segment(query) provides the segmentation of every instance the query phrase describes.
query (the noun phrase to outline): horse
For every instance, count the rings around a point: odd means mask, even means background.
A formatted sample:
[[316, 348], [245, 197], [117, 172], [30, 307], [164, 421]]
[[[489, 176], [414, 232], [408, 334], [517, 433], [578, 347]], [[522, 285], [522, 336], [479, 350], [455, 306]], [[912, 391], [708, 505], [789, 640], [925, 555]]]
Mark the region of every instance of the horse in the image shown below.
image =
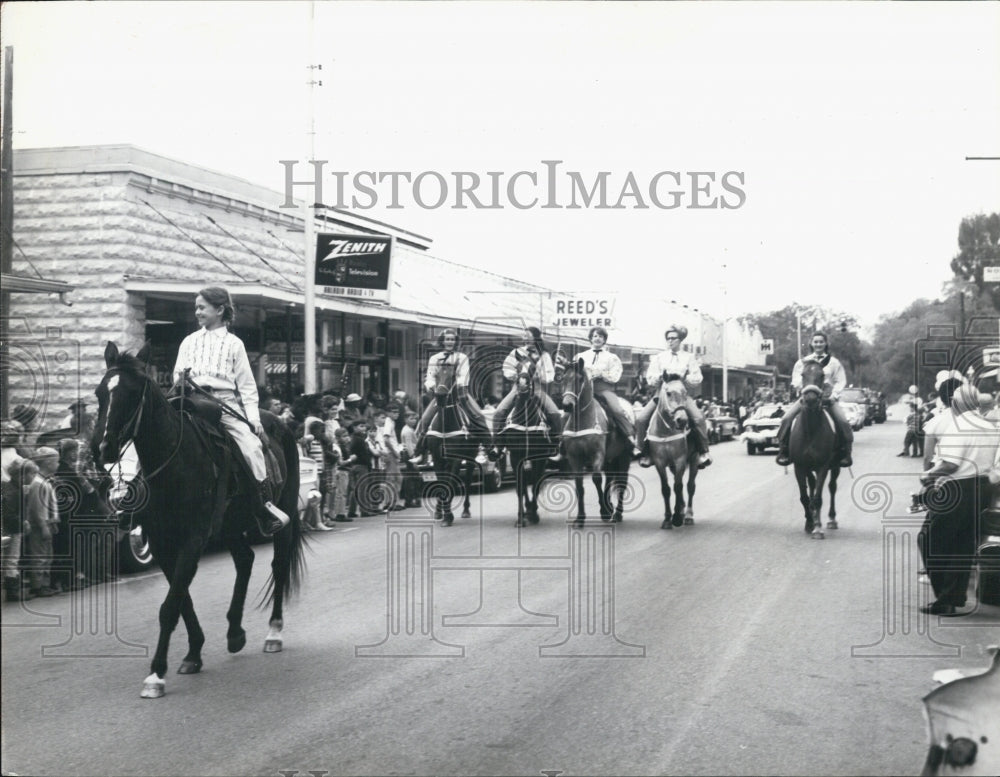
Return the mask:
[[[682, 525], [694, 525], [693, 502], [696, 487], [698, 448], [689, 438], [695, 432], [689, 426], [684, 404], [686, 397], [686, 390], [682, 381], [678, 380], [667, 381], [664, 376], [657, 396], [656, 407], [647, 433], [650, 455], [659, 476], [665, 509], [661, 529], [669, 530]], [[673, 473], [674, 509], [671, 513], [670, 485], [667, 470]], [[683, 497], [685, 476], [687, 474], [687, 504]]]
[[516, 487], [518, 502], [517, 525], [537, 524], [539, 520], [537, 503], [539, 487], [546, 473], [545, 459], [553, 455], [558, 447], [558, 440], [551, 439], [542, 404], [535, 397], [536, 384], [535, 367], [532, 363], [516, 377], [517, 392], [515, 403], [507, 419], [506, 424], [497, 437], [497, 445], [501, 445], [509, 451], [512, 466], [516, 474]]
[[823, 491], [828, 475], [830, 478], [831, 506], [827, 528], [837, 529], [834, 501], [836, 490], [836, 481], [839, 475], [837, 434], [834, 419], [823, 408], [822, 397], [823, 375], [822, 366], [815, 362], [807, 362], [803, 369], [802, 377], [803, 387], [801, 401], [804, 408], [793, 421], [789, 434], [789, 456], [794, 466], [794, 471], [805, 516], [804, 530], [815, 539], [825, 539], [821, 512]]
[[[602, 520], [620, 522], [623, 516], [623, 505], [631, 457], [632, 447], [625, 434], [613, 424], [595, 398], [592, 381], [586, 371], [583, 358], [578, 358], [564, 372], [562, 403], [565, 410], [563, 434], [563, 443], [569, 470], [575, 477], [577, 500], [577, 516], [573, 526], [581, 528], [585, 520], [583, 473], [589, 470], [598, 494]], [[616, 505], [612, 497], [617, 494]]]
[[[480, 427], [467, 413], [458, 398], [459, 388], [454, 382], [454, 370], [443, 369], [440, 377], [446, 381], [436, 386], [434, 397], [438, 410], [426, 434], [426, 446], [433, 459], [437, 481], [434, 520], [441, 520], [441, 525], [447, 527], [453, 525], [454, 515], [450, 507], [458, 485], [464, 485], [464, 501], [463, 518], [470, 518], [469, 483], [471, 479], [471, 470], [483, 450], [492, 446], [491, 432], [484, 426]], [[460, 479], [459, 471], [464, 472], [464, 479]]]
[[[236, 566], [236, 579], [228, 612], [227, 648], [230, 653], [240, 652], [247, 642], [242, 617], [254, 556], [246, 533], [257, 531], [250, 494], [232, 487], [230, 476], [240, 453], [231, 450], [227, 434], [188, 412], [192, 403], [182, 400], [182, 408], [175, 408], [145, 371], [148, 344], [134, 356], [122, 352], [110, 341], [104, 354], [107, 370], [96, 390], [99, 408], [92, 447], [95, 462], [102, 467], [119, 459], [126, 443], [133, 443], [141, 468], [146, 501], [140, 516], [154, 558], [170, 584], [159, 611], [160, 634], [141, 696], [146, 699], [164, 696], [169, 640], [181, 617], [188, 633], [188, 650], [177, 671], [181, 674], [197, 674], [203, 666], [201, 651], [205, 640], [189, 591], [203, 550], [212, 535], [221, 534]], [[276, 416], [263, 411], [260, 418], [284, 481], [273, 502], [290, 517], [290, 523], [272, 537], [274, 550], [270, 576], [261, 594], [260, 606], [273, 605], [263, 652], [278, 652], [282, 649], [283, 603], [299, 589], [304, 576], [304, 537], [297, 506], [299, 486], [298, 453], [293, 434]], [[220, 433], [223, 441], [217, 445], [211, 438]]]

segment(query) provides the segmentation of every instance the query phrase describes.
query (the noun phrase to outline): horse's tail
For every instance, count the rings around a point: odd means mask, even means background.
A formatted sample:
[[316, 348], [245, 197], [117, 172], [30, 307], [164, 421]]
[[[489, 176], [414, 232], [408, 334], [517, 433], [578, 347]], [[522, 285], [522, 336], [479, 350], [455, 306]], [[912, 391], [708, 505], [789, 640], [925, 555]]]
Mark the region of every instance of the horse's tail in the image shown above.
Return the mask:
[[300, 588], [305, 575], [305, 564], [306, 534], [303, 529], [298, 506], [300, 485], [299, 452], [293, 434], [283, 422], [275, 417], [273, 425], [264, 420], [268, 414], [262, 413], [262, 421], [266, 423], [265, 430], [273, 444], [277, 443], [283, 455], [286, 466], [286, 477], [277, 506], [291, 518], [287, 530], [279, 531], [274, 537], [274, 559], [271, 572], [262, 594], [260, 607], [266, 607], [272, 603], [275, 595], [276, 583], [280, 584], [283, 600], [287, 602]]

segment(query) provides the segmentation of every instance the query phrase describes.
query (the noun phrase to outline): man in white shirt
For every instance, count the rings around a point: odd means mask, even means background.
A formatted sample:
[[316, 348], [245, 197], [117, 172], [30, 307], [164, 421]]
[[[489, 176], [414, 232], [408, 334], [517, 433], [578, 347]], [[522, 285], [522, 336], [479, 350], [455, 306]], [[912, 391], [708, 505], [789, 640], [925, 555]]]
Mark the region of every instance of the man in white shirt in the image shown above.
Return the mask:
[[[681, 351], [681, 344], [688, 334], [686, 327], [671, 324], [663, 334], [669, 348], [654, 355], [650, 360], [645, 378], [652, 389], [652, 396], [637, 414], [636, 429], [639, 446], [644, 451], [639, 466], [649, 467], [652, 463], [644, 448], [648, 427], [657, 403], [658, 393], [665, 376], [669, 379], [678, 378], [684, 382], [686, 388], [700, 387], [703, 377], [697, 360], [692, 353]], [[684, 404], [685, 409], [696, 434], [699, 451], [698, 468], [705, 468], [711, 463], [706, 419], [694, 399], [689, 393]]]

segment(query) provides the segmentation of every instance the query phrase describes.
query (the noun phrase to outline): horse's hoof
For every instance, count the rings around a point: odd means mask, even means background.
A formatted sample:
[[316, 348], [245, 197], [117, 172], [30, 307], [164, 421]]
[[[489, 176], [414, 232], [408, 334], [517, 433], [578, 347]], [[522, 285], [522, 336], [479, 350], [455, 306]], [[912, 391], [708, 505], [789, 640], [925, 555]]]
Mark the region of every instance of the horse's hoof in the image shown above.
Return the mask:
[[612, 517], [613, 522], [618, 523], [622, 522], [623, 518], [622, 512], [616, 511]]
[[141, 698], [148, 698], [150, 699], [163, 697], [165, 693], [165, 682], [154, 673], [145, 678], [143, 682], [143, 687], [140, 694]]
[[201, 660], [183, 660], [177, 670], [178, 674], [196, 674], [200, 672], [203, 665]]
[[527, 519], [529, 524], [536, 525], [539, 523], [539, 515], [533, 512], [528, 515]]
[[812, 539], [817, 540], [821, 540], [825, 539], [825, 535], [823, 531], [818, 529], [813, 531], [811, 535]]
[[471, 517], [471, 512], [467, 509], [462, 512], [461, 517], [464, 519], [470, 519]]
[[578, 519], [573, 522], [573, 528], [580, 529], [584, 528], [585, 522], [583, 519]]
[[601, 520], [605, 522], [610, 522], [612, 519], [612, 517], [609, 513], [608, 515], [602, 514], [601, 516]]
[[231, 653], [239, 653], [245, 646], [247, 641], [245, 632], [242, 632], [235, 636], [227, 638], [227, 650]]
[[694, 521], [693, 517], [686, 516], [683, 520], [683, 525], [688, 526], [694, 525]]
[[263, 652], [268, 653], [275, 653], [282, 652], [283, 647], [283, 643], [281, 639], [270, 638], [265, 640]]
[[684, 520], [683, 516], [676, 515], [672, 517], [672, 523], [674, 527], [679, 527], [684, 525]]
[[670, 518], [665, 518], [661, 524], [661, 529], [666, 530], [672, 530], [673, 528]]
[[836, 520], [829, 520], [826, 525], [826, 528], [830, 530], [835, 530], [840, 529]]
[[446, 517], [442, 519], [441, 525], [444, 527], [451, 527], [453, 524], [453, 516], [449, 516], [451, 517]]
[[804, 530], [806, 533], [810, 533], [813, 531], [814, 525], [813, 521], [811, 519], [807, 519], [805, 522]]

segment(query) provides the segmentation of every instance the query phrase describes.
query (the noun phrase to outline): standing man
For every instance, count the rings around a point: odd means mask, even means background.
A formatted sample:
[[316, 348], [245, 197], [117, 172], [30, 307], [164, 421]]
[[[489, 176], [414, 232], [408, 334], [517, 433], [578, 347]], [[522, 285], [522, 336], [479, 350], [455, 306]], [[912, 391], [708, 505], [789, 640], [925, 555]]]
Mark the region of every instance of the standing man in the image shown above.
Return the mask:
[[[703, 381], [703, 376], [696, 358], [692, 353], [679, 350], [688, 333], [686, 327], [671, 324], [663, 334], [669, 348], [656, 354], [651, 358], [646, 378], [652, 390], [652, 396], [637, 415], [636, 423], [639, 446], [644, 451], [639, 466], [649, 467], [652, 463], [645, 447], [647, 430], [657, 402], [660, 385], [665, 380], [681, 379], [688, 390], [700, 386]], [[689, 393], [686, 397], [684, 407], [690, 421], [695, 430], [699, 449], [698, 469], [708, 467], [712, 462], [709, 450], [707, 423], [694, 398]]]

